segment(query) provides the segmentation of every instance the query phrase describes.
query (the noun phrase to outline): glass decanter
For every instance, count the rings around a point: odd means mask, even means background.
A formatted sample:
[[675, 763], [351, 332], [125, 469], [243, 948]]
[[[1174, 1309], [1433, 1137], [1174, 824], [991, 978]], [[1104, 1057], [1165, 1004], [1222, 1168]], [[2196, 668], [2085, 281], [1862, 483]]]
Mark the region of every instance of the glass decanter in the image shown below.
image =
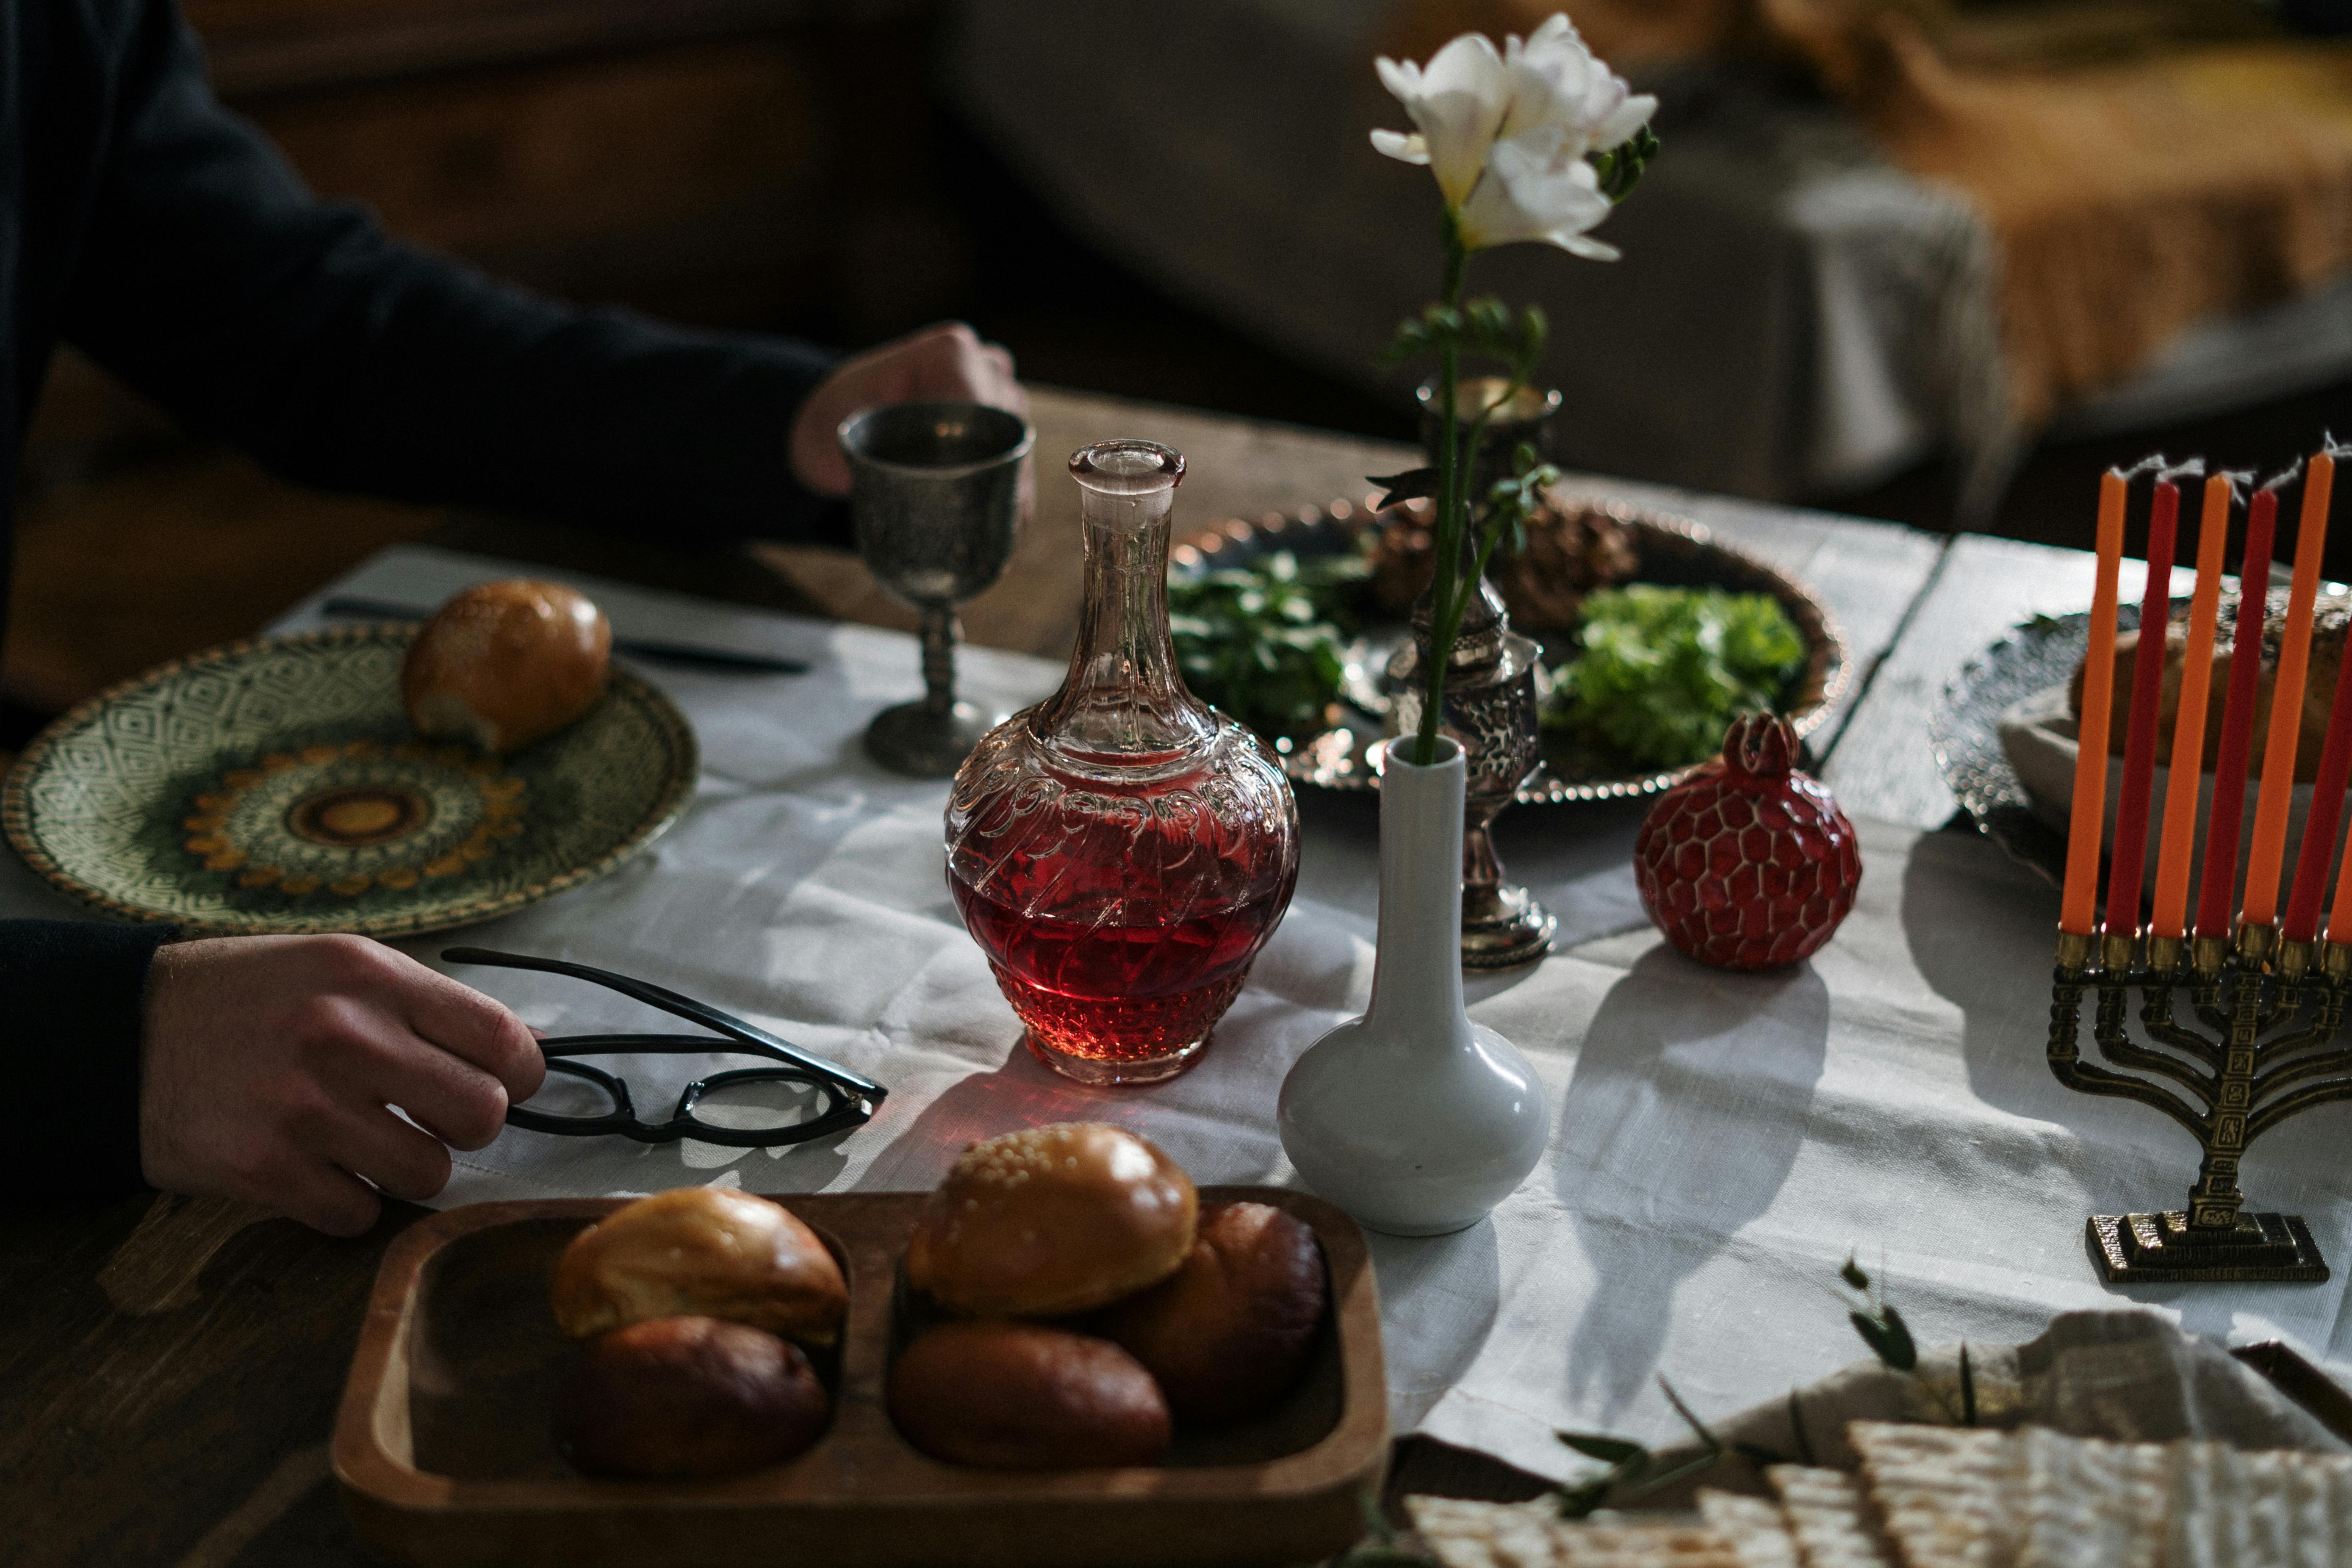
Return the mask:
[[1249, 731], [1191, 696], [1177, 671], [1167, 619], [1166, 578], [1173, 495], [1185, 466], [1178, 452], [1149, 441], [1116, 439], [1080, 449], [1069, 468], [1084, 493], [1086, 592], [1076, 650], [1060, 690], [988, 732], [957, 774], [946, 817], [949, 882], [967, 926], [1026, 1030], [1028, 1048], [1059, 1073], [1093, 1084], [1143, 1083], [1171, 1078], [1194, 1062], [1291, 899], [1299, 858], [1297, 805], [1277, 761]]

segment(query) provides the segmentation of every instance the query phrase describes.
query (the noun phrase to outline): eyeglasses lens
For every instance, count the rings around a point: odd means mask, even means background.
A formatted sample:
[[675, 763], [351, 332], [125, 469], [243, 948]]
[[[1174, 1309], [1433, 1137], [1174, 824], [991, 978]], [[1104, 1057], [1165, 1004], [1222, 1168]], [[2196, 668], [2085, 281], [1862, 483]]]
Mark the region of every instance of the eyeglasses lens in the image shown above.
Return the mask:
[[820, 1118], [831, 1109], [831, 1099], [824, 1091], [806, 1083], [771, 1079], [740, 1079], [711, 1082], [692, 1110], [693, 1119], [712, 1127], [744, 1132], [781, 1132]]

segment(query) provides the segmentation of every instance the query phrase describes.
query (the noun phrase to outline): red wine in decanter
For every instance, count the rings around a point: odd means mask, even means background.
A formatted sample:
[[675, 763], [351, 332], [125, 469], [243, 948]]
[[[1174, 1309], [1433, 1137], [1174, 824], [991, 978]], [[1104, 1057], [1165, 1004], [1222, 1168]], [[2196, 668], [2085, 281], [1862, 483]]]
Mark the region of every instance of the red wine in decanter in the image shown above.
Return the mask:
[[1177, 673], [1167, 625], [1165, 583], [1173, 492], [1183, 469], [1180, 455], [1150, 442], [1114, 440], [1082, 449], [1070, 467], [1085, 495], [1087, 592], [1069, 674], [1055, 695], [991, 731], [959, 771], [946, 816], [949, 879], [964, 921], [1026, 1031], [1028, 1048], [1057, 1071], [1090, 1083], [1143, 1083], [1174, 1076], [1194, 1062], [1286, 907], [1297, 878], [1297, 809], [1276, 759], [1248, 731], [1191, 697]]

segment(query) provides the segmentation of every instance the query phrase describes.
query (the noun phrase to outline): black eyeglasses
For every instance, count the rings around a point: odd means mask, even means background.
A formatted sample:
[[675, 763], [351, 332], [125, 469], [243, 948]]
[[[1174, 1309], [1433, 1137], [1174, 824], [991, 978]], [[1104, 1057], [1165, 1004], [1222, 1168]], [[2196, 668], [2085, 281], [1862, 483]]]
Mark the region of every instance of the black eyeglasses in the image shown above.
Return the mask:
[[[868, 1121], [888, 1092], [883, 1086], [709, 1005], [649, 983], [583, 964], [467, 947], [443, 950], [443, 961], [545, 972], [587, 981], [719, 1032], [725, 1040], [693, 1035], [622, 1034], [546, 1038], [539, 1042], [550, 1071], [596, 1084], [609, 1098], [613, 1110], [602, 1115], [575, 1116], [510, 1107], [506, 1119], [513, 1126], [566, 1136], [616, 1134], [640, 1142], [661, 1143], [687, 1139], [734, 1147], [768, 1147], [817, 1139]], [[669, 1120], [653, 1124], [637, 1119], [626, 1083], [608, 1073], [568, 1058], [621, 1053], [750, 1055], [787, 1064], [716, 1073], [686, 1086]], [[699, 1119], [697, 1109], [707, 1094], [754, 1083], [781, 1082], [806, 1088], [821, 1098], [818, 1116], [773, 1128], [722, 1127]]]

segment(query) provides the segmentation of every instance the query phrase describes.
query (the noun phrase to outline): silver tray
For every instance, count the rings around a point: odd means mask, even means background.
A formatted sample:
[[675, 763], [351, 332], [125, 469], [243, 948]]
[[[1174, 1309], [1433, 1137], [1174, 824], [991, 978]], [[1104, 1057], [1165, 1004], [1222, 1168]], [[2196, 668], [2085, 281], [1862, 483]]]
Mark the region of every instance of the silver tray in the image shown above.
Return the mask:
[[[1787, 610], [1808, 647], [1808, 664], [1786, 714], [1801, 739], [1818, 730], [1847, 690], [1853, 674], [1847, 648], [1833, 617], [1808, 588], [1757, 557], [1715, 541], [1706, 528], [1690, 520], [1602, 498], [1567, 498], [1565, 504], [1605, 515], [1630, 527], [1640, 563], [1633, 581], [1770, 594]], [[1350, 650], [1341, 702], [1334, 703], [1331, 726], [1315, 736], [1276, 742], [1286, 773], [1296, 782], [1347, 791], [1379, 788], [1370, 749], [1384, 737], [1383, 705], [1375, 679], [1409, 631], [1402, 619], [1374, 624]], [[1271, 513], [1255, 521], [1234, 519], [1211, 525], [1171, 549], [1171, 569], [1179, 574], [1246, 566], [1261, 556], [1286, 550], [1305, 557], [1353, 552], [1377, 514], [1343, 500], [1289, 514]], [[1698, 765], [1617, 776], [1566, 776], [1548, 760], [1518, 790], [1515, 799], [1525, 804], [1561, 804], [1643, 797], [1664, 791]], [[1556, 663], [1565, 651], [1547, 648]]]
[[[2070, 681], [2089, 647], [2089, 615], [2076, 613], [2060, 616], [2036, 616], [1968, 661], [1946, 685], [1930, 721], [1930, 747], [1942, 777], [1980, 832], [2054, 886], [2063, 886], [2067, 837], [2035, 815], [2031, 798], [2001, 748], [1997, 727], [2000, 714], [2020, 700]], [[2137, 629], [2140, 606], [2125, 603], [2117, 607], [2118, 631]]]

